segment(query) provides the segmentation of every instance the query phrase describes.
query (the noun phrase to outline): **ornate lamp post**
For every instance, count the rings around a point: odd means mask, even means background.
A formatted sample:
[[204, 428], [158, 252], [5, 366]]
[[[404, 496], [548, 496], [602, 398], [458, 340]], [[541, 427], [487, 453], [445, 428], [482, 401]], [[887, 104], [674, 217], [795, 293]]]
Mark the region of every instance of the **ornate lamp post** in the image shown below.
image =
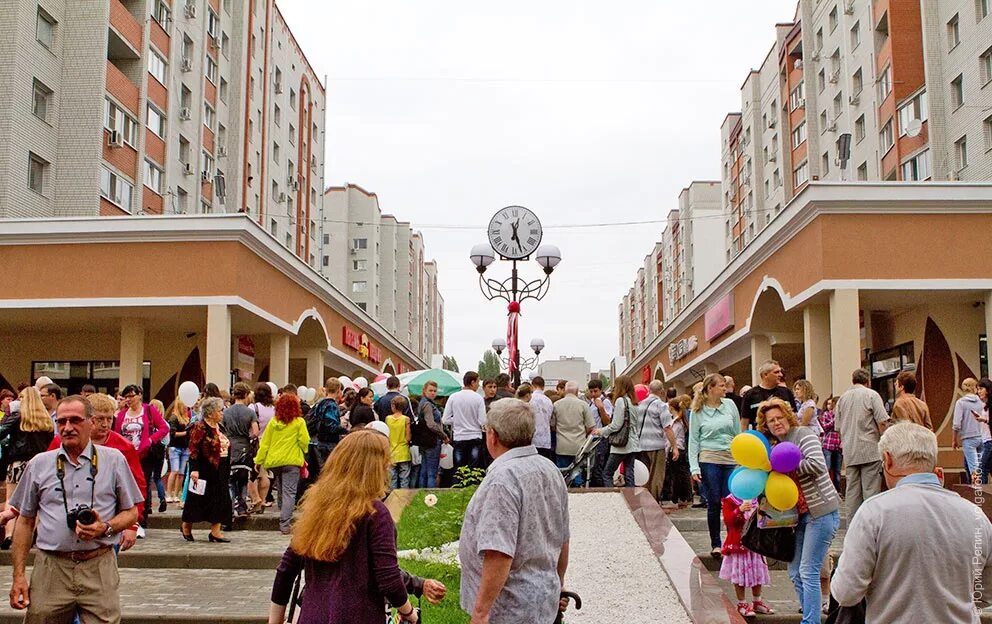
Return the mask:
[[[544, 339], [538, 338], [533, 338], [530, 343], [530, 347], [534, 353], [533, 357], [524, 359], [519, 362], [519, 369], [536, 369], [539, 361], [539, 356], [545, 345]], [[509, 369], [509, 358], [502, 357], [503, 352], [507, 346], [506, 340], [500, 337], [493, 340], [491, 346], [496, 353], [502, 365]]]
[[[502, 299], [508, 303], [508, 318], [507, 337], [503, 347], [508, 347], [507, 366], [515, 385], [519, 385], [521, 369], [517, 329], [522, 302], [528, 299], [541, 300], [547, 294], [550, 284], [550, 275], [561, 260], [560, 250], [555, 245], [541, 245], [543, 234], [541, 223], [533, 212], [521, 206], [509, 206], [500, 210], [492, 217], [488, 229], [489, 244], [475, 244], [470, 253], [470, 258], [479, 274], [480, 288], [487, 300]], [[532, 256], [543, 269], [544, 278], [525, 281], [519, 276], [517, 262], [529, 260]], [[486, 270], [496, 259], [498, 252], [500, 260], [512, 262], [511, 276], [502, 280], [485, 277]]]

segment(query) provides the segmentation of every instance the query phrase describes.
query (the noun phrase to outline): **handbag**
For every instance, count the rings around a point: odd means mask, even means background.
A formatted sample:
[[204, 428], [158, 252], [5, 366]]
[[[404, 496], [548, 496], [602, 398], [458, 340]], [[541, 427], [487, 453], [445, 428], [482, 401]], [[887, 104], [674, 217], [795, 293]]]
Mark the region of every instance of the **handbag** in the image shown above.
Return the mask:
[[628, 444], [630, 431], [630, 407], [629, 400], [624, 399], [624, 421], [620, 428], [608, 436], [608, 441], [611, 446], [623, 447]]
[[794, 527], [767, 528], [763, 529], [758, 526], [759, 513], [754, 513], [746, 522], [741, 537], [741, 544], [750, 551], [778, 561], [792, 561], [795, 554], [795, 541], [796, 531]]
[[767, 499], [762, 499], [756, 512], [758, 516], [758, 525], [759, 529], [767, 529], [789, 527], [794, 527], [798, 525], [799, 517], [798, 509], [794, 507], [784, 511], [777, 510], [768, 503]]

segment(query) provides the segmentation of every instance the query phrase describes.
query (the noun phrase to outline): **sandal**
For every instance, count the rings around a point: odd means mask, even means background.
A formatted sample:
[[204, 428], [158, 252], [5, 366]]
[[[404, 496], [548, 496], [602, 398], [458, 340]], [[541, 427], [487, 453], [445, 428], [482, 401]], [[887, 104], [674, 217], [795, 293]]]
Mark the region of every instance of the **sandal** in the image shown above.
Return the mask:
[[755, 598], [752, 604], [753, 613], [757, 614], [768, 615], [776, 613], [773, 608], [772, 608], [760, 598]]
[[740, 615], [744, 617], [751, 617], [755, 616], [755, 611], [748, 602], [744, 601], [739, 601], [737, 604], [737, 610]]

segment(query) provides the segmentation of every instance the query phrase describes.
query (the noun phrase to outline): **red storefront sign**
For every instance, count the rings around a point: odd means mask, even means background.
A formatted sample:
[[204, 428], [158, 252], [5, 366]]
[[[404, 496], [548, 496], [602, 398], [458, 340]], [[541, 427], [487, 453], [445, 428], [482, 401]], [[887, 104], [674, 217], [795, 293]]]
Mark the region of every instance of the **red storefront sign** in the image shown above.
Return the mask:
[[377, 364], [382, 362], [382, 351], [380, 347], [372, 343], [367, 334], [361, 333], [344, 325], [342, 342], [346, 346], [356, 351], [361, 358], [370, 360], [372, 362]]
[[360, 334], [356, 331], [344, 325], [343, 330], [343, 344], [357, 351], [360, 349], [361, 343]]
[[644, 366], [641, 371], [642, 383], [646, 384], [651, 382], [651, 370], [650, 366]]
[[725, 296], [706, 312], [704, 317], [705, 327], [704, 336], [706, 341], [708, 342], [723, 334], [734, 326], [733, 303], [733, 294], [731, 293]]

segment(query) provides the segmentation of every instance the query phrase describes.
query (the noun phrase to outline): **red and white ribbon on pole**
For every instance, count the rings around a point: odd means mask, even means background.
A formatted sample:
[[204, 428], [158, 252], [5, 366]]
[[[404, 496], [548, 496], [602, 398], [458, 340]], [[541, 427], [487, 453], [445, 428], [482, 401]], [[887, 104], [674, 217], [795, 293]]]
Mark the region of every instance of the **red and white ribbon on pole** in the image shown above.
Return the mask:
[[511, 377], [517, 372], [518, 336], [518, 321], [520, 314], [520, 306], [519, 302], [513, 301], [508, 305], [508, 315], [507, 338], [509, 366], [508, 364], [508, 371]]

